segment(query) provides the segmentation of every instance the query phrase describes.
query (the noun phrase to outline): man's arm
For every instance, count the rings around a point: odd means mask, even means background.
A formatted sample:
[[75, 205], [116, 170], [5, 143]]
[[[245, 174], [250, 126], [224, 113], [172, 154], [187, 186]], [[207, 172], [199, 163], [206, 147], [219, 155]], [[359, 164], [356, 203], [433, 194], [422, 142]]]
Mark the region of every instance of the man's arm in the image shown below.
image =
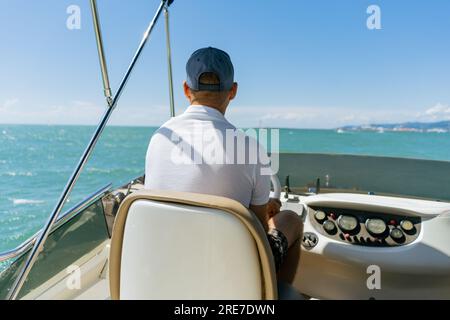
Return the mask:
[[280, 212], [281, 206], [281, 201], [278, 199], [274, 198], [270, 198], [268, 204], [267, 203], [267, 208], [269, 219], [273, 217]]
[[258, 218], [261, 222], [266, 232], [271, 228], [275, 228], [274, 227], [270, 222], [272, 221], [270, 219], [274, 216], [280, 212], [281, 203], [279, 199], [275, 199], [271, 198], [267, 204], [263, 205], [250, 205], [250, 210], [255, 213]]
[[269, 221], [269, 215], [268, 211], [267, 204], [263, 204], [265, 205], [250, 205], [250, 209], [258, 218], [261, 222], [266, 232], [269, 230], [268, 219]]

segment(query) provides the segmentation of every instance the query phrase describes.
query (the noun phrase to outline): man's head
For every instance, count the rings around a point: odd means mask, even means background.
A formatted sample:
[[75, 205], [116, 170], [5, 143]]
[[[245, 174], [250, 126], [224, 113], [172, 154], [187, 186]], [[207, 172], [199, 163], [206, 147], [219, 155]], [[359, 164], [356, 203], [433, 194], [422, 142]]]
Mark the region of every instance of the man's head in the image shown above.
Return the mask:
[[234, 82], [234, 69], [229, 55], [225, 52], [215, 48], [209, 47], [195, 51], [188, 60], [186, 67], [187, 79], [184, 83], [184, 92], [191, 104], [203, 105], [215, 108], [224, 113], [230, 101], [236, 96], [237, 90], [237, 83]]

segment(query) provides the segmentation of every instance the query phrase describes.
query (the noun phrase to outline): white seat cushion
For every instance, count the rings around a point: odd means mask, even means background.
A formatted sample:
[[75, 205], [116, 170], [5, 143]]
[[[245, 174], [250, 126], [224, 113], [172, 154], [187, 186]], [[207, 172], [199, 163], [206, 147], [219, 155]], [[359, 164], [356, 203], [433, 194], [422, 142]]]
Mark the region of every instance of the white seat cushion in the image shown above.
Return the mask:
[[120, 287], [121, 299], [262, 299], [261, 274], [257, 249], [253, 238], [245, 226], [235, 217], [221, 210], [145, 200], [138, 200], [131, 204], [125, 228], [122, 252], [121, 283]]

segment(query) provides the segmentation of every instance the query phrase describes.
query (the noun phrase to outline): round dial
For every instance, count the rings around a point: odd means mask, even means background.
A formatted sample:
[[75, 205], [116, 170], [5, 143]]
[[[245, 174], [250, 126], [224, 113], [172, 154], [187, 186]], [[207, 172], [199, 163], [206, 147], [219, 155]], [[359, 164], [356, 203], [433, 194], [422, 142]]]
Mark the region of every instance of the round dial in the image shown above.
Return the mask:
[[341, 215], [338, 219], [338, 224], [341, 229], [345, 231], [349, 231], [349, 232], [353, 231], [357, 228], [358, 224], [358, 220], [354, 217], [353, 216]]
[[404, 235], [402, 231], [398, 228], [395, 228], [391, 230], [390, 234], [391, 238], [392, 238], [397, 241], [399, 241], [403, 239], [404, 237]]
[[324, 230], [328, 233], [333, 233], [336, 229], [335, 223], [330, 220], [328, 220], [324, 222], [323, 225]]
[[314, 215], [317, 221], [322, 222], [325, 220], [326, 220], [326, 216], [325, 212], [318, 210], [320, 211], [316, 211], [315, 215]]
[[386, 223], [381, 219], [376, 219], [368, 219], [366, 222], [366, 227], [369, 232], [374, 235], [381, 235], [385, 232], [387, 228]]
[[402, 220], [400, 224], [401, 227], [404, 231], [409, 232], [413, 230], [414, 229], [414, 225], [411, 221], [407, 220]]

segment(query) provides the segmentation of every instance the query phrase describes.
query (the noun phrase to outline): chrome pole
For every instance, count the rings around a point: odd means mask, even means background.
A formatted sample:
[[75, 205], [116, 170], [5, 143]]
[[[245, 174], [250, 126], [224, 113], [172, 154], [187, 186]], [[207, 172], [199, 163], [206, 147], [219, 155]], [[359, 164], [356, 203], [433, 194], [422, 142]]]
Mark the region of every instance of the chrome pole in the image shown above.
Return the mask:
[[112, 92], [110, 86], [107, 65], [104, 52], [99, 17], [97, 7], [96, 0], [91, 0], [90, 2], [96, 39], [98, 52], [101, 71], [103, 83], [104, 90], [104, 94], [106, 98], [108, 106], [111, 107], [112, 103]]
[[170, 110], [170, 115], [171, 117], [175, 117], [174, 93], [173, 86], [173, 78], [172, 67], [171, 50], [170, 39], [169, 18], [169, 13], [168, 6], [165, 6], [164, 9], [165, 22], [166, 38], [167, 55], [168, 63], [168, 74], [169, 88]]
[[[162, 0], [153, 18], [144, 34], [143, 38], [119, 86], [119, 88], [110, 106], [105, 112], [92, 137], [88, 145], [84, 151], [75, 169], [65, 187], [52, 213], [48, 219], [37, 240], [26, 260], [24, 266], [13, 284], [8, 294], [8, 299], [12, 301], [16, 299], [22, 287], [40, 252], [43, 250], [44, 244], [49, 234], [51, 229], [71, 192], [94, 148], [119, 100], [121, 94], [136, 63], [167, 1], [169, 4], [173, 1], [167, 0]], [[101, 36], [100, 30], [96, 28], [96, 34]]]

